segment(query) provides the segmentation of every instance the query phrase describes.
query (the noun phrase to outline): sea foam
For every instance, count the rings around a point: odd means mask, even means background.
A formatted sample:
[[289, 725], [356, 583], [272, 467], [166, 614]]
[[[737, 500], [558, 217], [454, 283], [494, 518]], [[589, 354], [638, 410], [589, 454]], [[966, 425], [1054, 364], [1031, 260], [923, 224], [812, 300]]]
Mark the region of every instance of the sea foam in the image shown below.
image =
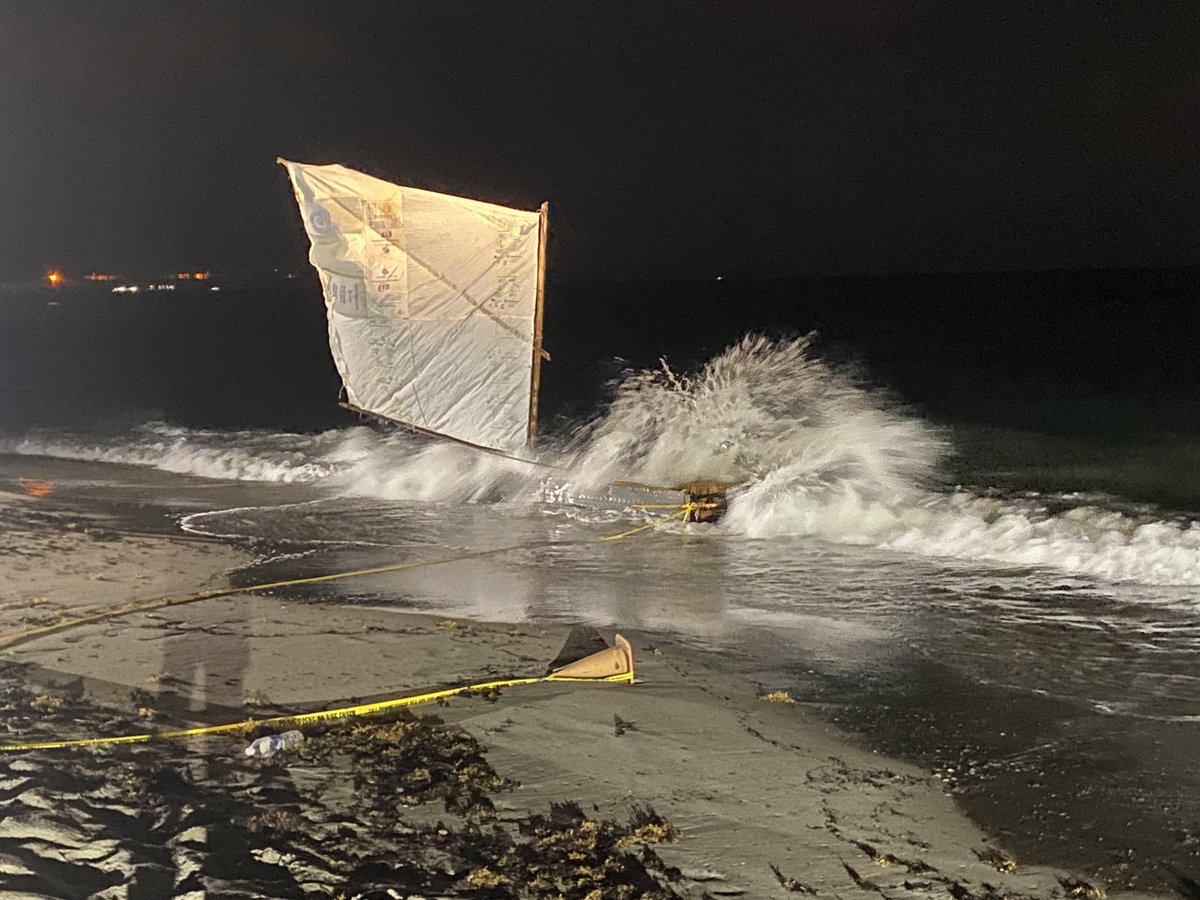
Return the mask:
[[741, 340], [693, 374], [680, 374], [667, 367], [626, 373], [603, 413], [571, 434], [545, 444], [537, 460], [550, 469], [396, 431], [384, 434], [361, 426], [309, 435], [261, 431], [211, 431], [150, 423], [118, 439], [45, 432], [0, 439], [0, 452], [140, 465], [203, 478], [315, 484], [332, 496], [452, 503], [529, 502], [551, 495], [560, 502], [587, 496], [616, 478], [668, 487], [700, 479], [737, 482], [726, 517], [716, 526], [682, 526], [722, 539], [809, 540], [1013, 566], [1047, 567], [1103, 580], [1182, 585], [1200, 584], [1200, 527], [1188, 520], [1120, 509], [1095, 497], [1073, 503], [1063, 498], [999, 498], [957, 489], [941, 480], [942, 462], [952, 448], [946, 433], [905, 410], [895, 399], [866, 385], [856, 371], [829, 363], [818, 354], [810, 337], [781, 342], [753, 336]]

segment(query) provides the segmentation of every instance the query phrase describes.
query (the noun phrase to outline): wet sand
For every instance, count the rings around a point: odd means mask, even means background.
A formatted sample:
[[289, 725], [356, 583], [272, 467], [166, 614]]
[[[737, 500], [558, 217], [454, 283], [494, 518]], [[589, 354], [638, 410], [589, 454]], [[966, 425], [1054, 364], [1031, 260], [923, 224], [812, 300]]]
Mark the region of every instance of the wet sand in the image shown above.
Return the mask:
[[[645, 635], [628, 634], [637, 655], [637, 684], [535, 684], [414, 709], [418, 722], [406, 716], [311, 728], [303, 751], [265, 764], [246, 760], [240, 735], [123, 748], [41, 751], [0, 756], [0, 880], [14, 896], [388, 896], [386, 884], [399, 896], [917, 896], [967, 898], [1101, 896], [1072, 874], [1022, 864], [988, 841], [929, 772], [857, 748], [785, 698], [764, 699], [765, 688], [713, 668], [698, 654]], [[70, 738], [305, 711], [494, 677], [541, 674], [566, 637], [567, 628], [442, 620], [388, 609], [335, 605], [282, 589], [121, 616], [0, 650], [5, 710], [3, 740]], [[7, 634], [73, 612], [219, 586], [246, 554], [215, 542], [114, 532], [55, 514], [30, 517], [21, 497], [8, 496], [8, 509], [22, 509], [5, 533], [0, 627]]]
[[38, 495], [44, 482], [24, 481], [28, 494], [0, 489], [0, 630], [7, 632], [102, 607], [178, 593], [188, 593], [225, 583], [227, 570], [246, 561], [246, 554], [214, 540], [183, 535], [166, 539], [158, 535], [126, 532], [110, 517], [68, 508]]

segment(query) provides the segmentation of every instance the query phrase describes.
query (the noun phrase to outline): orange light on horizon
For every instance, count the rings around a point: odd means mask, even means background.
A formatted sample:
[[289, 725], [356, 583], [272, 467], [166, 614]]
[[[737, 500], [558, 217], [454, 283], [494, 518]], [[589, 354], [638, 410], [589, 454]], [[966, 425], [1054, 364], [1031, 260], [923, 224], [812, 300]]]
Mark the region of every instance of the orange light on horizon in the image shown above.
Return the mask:
[[52, 287], [56, 287], [63, 283], [65, 279], [61, 272], [55, 270], [51, 270], [46, 275], [46, 280]]

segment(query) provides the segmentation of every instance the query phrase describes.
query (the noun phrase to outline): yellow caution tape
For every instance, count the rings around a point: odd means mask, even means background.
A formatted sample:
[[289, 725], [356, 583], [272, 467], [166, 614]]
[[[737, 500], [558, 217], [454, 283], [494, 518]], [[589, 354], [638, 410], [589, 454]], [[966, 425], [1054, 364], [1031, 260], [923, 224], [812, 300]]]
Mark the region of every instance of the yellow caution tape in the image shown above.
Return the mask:
[[701, 502], [693, 501], [681, 505], [675, 504], [646, 504], [636, 505], [631, 508], [679, 508], [679, 512], [618, 534], [605, 536], [600, 539], [606, 541], [612, 541], [620, 539], [651, 529], [655, 529], [672, 520], [680, 518], [685, 519], [690, 514], [697, 511], [716, 508], [719, 504], [708, 502]]
[[629, 530], [621, 533], [602, 537], [601, 540], [606, 541], [612, 541], [622, 539], [631, 535], [655, 528], [667, 522], [675, 519], [684, 517], [695, 508], [693, 504], [689, 503], [684, 505], [680, 511], [670, 516]]
[[585, 678], [550, 675], [498, 680], [445, 689], [370, 703], [300, 714], [278, 716], [241, 722], [168, 731], [68, 740], [56, 740], [6, 744], [0, 745], [0, 752], [16, 752], [145, 743], [154, 741], [213, 735], [232, 732], [243, 732], [262, 726], [300, 726], [347, 718], [359, 717], [434, 701], [469, 692], [545, 682], [594, 683], [632, 683], [634, 677], [632, 671], [604, 677]]
[[[315, 576], [242, 586], [233, 586], [203, 591], [188, 595], [161, 597], [145, 601], [137, 601], [108, 608], [7, 634], [0, 635], [0, 649], [8, 648], [35, 638], [55, 633], [75, 627], [133, 613], [146, 612], [206, 600], [241, 594], [399, 571], [445, 564], [539, 546], [540, 544], [520, 544], [490, 550], [478, 551], [430, 560], [421, 560]], [[681, 507], [677, 504], [664, 505], [664, 508], [679, 508], [679, 512], [660, 520], [622, 533], [601, 538], [606, 541], [617, 540], [658, 526], [676, 518], [683, 518], [693, 510], [712, 507], [716, 504], [687, 503]]]
[[[633, 682], [632, 672], [599, 678], [578, 678], [553, 675], [487, 682], [330, 710], [171, 731], [107, 737], [6, 744], [0, 746], [0, 752], [9, 752], [93, 746], [130, 744], [241, 731], [264, 725], [300, 725], [371, 714], [433, 701], [471, 691], [545, 682]], [[316, 576], [210, 590], [182, 596], [157, 598], [147, 601], [133, 602], [0, 636], [0, 648], [8, 648], [35, 638], [126, 614], [149, 611], [220, 597], [445, 564], [536, 546], [523, 544], [429, 560], [421, 560]], [[716, 504], [689, 502], [681, 506], [676, 514], [619, 534], [602, 537], [606, 541], [617, 540], [661, 525], [674, 519], [686, 517], [691, 511], [711, 507]], [[655, 505], [654, 508], [676, 508], [676, 504]]]
[[689, 504], [671, 503], [638, 503], [628, 505], [628, 509], [678, 509]]

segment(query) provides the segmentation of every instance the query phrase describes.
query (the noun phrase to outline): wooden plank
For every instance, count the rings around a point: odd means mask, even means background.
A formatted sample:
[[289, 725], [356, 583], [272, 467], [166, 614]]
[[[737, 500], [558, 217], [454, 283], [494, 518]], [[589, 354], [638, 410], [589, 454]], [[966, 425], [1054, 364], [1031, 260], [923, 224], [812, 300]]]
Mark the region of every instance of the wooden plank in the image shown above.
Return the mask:
[[543, 330], [543, 313], [548, 232], [549, 203], [545, 202], [540, 206], [536, 298], [534, 325], [531, 384], [527, 435], [527, 446], [536, 440], [538, 413], [538, 401], [541, 363], [544, 353], [542, 348]]

